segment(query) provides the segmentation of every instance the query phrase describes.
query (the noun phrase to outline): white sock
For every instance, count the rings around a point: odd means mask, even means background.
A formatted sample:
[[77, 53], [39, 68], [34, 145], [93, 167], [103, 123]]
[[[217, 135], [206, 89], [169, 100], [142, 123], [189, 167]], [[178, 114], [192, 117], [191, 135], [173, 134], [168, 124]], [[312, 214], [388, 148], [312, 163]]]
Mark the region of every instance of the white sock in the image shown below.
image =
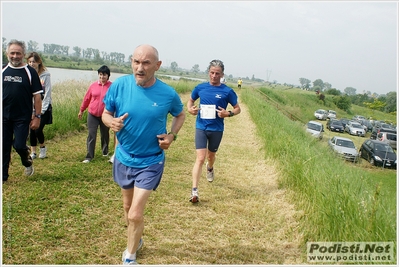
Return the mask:
[[126, 259], [135, 260], [136, 258], [136, 253], [132, 254], [129, 253], [127, 249], [126, 249], [125, 253], [126, 257]]

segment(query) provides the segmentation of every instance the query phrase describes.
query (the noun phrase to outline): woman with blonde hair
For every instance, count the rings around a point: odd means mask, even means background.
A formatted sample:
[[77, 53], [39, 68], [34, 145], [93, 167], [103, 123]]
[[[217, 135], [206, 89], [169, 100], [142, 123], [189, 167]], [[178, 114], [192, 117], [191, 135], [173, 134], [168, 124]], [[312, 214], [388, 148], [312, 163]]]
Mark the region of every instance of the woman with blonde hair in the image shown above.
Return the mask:
[[52, 89], [50, 75], [43, 63], [43, 62], [40, 56], [37, 52], [31, 52], [27, 57], [27, 63], [36, 70], [39, 75], [42, 86], [44, 92], [42, 96], [42, 107], [41, 111], [33, 111], [34, 114], [41, 114], [40, 127], [35, 130], [30, 129], [30, 135], [31, 155], [32, 159], [36, 159], [36, 150], [37, 144], [39, 141], [40, 147], [39, 158], [44, 159], [46, 156], [47, 149], [45, 146], [45, 139], [43, 131], [45, 124], [52, 124], [52, 102], [51, 93]]

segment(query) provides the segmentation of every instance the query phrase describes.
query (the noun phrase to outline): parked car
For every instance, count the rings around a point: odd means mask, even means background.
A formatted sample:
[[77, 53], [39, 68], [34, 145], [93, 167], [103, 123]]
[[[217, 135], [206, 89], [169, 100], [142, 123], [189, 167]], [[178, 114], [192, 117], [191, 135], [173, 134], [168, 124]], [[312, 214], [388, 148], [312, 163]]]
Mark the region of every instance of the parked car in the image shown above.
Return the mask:
[[377, 140], [382, 141], [388, 144], [394, 149], [396, 150], [397, 148], [396, 149], [397, 138], [397, 134], [385, 132], [381, 132], [377, 134]]
[[365, 119], [363, 120], [359, 120], [360, 124], [364, 126], [363, 127], [365, 128], [366, 133], [368, 132], [372, 132], [373, 127], [370, 121]]
[[355, 117], [354, 115], [352, 119], [354, 120], [367, 119], [363, 116], [359, 115], [355, 115]]
[[322, 123], [315, 121], [309, 121], [306, 126], [307, 127], [306, 130], [308, 132], [314, 137], [315, 137], [321, 140], [323, 138], [324, 126]]
[[370, 162], [372, 165], [385, 167], [388, 168], [392, 168], [396, 169], [397, 162], [397, 158], [396, 154], [390, 145], [378, 140], [367, 139], [361, 146], [359, 152], [359, 156]]
[[327, 118], [332, 119], [336, 119], [337, 115], [336, 117], [336, 112], [333, 110], [328, 110], [327, 114]]
[[365, 131], [362, 125], [358, 122], [353, 121], [349, 121], [345, 128], [345, 132], [347, 132], [351, 135], [365, 136]]
[[372, 131], [371, 134], [370, 139], [375, 139], [373, 140], [377, 139], [377, 137], [378, 133], [383, 132], [392, 133], [396, 134], [397, 133], [396, 129], [388, 128], [390, 127], [386, 128], [385, 128], [380, 125], [381, 126], [375, 126]]
[[314, 115], [317, 119], [322, 120], [326, 120], [327, 118], [327, 111], [323, 109], [319, 109], [315, 111]]
[[346, 127], [346, 125], [350, 120], [346, 118], [341, 118], [340, 120], [344, 128]]
[[346, 160], [354, 162], [357, 162], [359, 158], [359, 154], [355, 145], [351, 139], [338, 136], [334, 136], [327, 142], [330, 147], [337, 155]]
[[343, 133], [344, 132], [344, 128], [340, 120], [332, 119], [331, 119], [327, 122], [326, 126], [328, 130], [329, 129], [331, 131]]

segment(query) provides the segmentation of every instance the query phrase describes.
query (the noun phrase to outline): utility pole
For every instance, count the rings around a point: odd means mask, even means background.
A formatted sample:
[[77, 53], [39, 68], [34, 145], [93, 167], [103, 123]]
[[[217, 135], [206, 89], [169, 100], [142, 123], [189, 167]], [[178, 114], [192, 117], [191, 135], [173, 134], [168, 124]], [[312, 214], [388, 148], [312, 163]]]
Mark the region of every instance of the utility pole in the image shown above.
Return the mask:
[[269, 80], [272, 70], [267, 69], [267, 75], [266, 79], [267, 77], [267, 82], [269, 82]]

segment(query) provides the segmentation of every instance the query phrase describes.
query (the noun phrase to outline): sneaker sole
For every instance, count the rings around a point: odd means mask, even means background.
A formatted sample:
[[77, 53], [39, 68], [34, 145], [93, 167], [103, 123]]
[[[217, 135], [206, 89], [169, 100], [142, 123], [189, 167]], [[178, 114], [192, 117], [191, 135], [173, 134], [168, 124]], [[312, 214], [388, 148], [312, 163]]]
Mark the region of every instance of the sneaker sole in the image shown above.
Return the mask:
[[32, 172], [29, 174], [25, 173], [26, 177], [27, 175], [28, 177], [33, 175], [34, 173], [34, 168], [32, 165]]
[[189, 201], [193, 203], [195, 203], [199, 202], [199, 198], [197, 196], [193, 196]]

